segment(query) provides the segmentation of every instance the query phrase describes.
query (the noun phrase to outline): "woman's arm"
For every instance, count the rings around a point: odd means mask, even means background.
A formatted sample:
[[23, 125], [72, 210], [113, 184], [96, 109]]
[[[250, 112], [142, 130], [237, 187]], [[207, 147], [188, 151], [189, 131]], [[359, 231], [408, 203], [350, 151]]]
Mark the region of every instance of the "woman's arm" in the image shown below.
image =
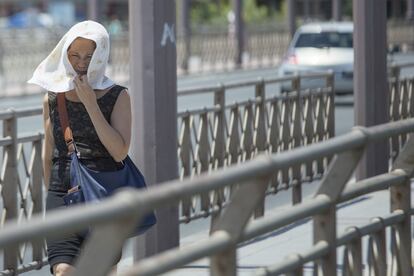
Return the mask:
[[45, 136], [44, 137], [44, 141], [42, 150], [43, 170], [44, 182], [47, 190], [48, 189], [52, 165], [52, 160], [54, 145], [54, 140], [52, 132], [52, 127], [50, 119], [49, 113], [48, 94], [45, 94], [43, 101], [43, 116], [44, 132]]
[[131, 112], [130, 99], [128, 94], [125, 90], [121, 92], [116, 102], [112, 112], [110, 123], [107, 122], [100, 109], [97, 103], [95, 93], [89, 85], [85, 75], [81, 78], [77, 77], [75, 79], [75, 85], [77, 94], [79, 98], [84, 105], [90, 117], [99, 138], [102, 143], [116, 162], [124, 160], [128, 153], [131, 136]]

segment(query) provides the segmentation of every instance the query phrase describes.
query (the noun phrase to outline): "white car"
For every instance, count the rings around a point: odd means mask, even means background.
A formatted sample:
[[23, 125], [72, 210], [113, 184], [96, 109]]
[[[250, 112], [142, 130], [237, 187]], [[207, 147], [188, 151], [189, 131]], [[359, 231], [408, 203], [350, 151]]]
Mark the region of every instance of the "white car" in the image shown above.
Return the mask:
[[[335, 92], [339, 94], [352, 93], [353, 89], [353, 22], [327, 22], [325, 23], [312, 23], [301, 26], [296, 32], [293, 38], [286, 54], [279, 68], [279, 76], [286, 76], [308, 72], [324, 72], [331, 70], [334, 72]], [[322, 79], [311, 80], [305, 81], [300, 85], [305, 88], [316, 87], [324, 87], [325, 85]], [[288, 91], [292, 88], [290, 83], [286, 83], [282, 85], [282, 91]]]

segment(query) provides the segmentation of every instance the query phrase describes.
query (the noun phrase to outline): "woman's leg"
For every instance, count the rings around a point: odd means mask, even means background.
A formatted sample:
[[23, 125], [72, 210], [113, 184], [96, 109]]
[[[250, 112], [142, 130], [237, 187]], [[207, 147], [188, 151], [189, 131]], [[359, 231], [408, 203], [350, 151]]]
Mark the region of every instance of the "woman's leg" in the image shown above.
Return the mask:
[[58, 276], [65, 276], [69, 275], [74, 272], [74, 266], [64, 263], [58, 263], [60, 264], [55, 264], [53, 267], [53, 275]]
[[[48, 259], [50, 266], [50, 270], [51, 274], [56, 275], [68, 275], [71, 270], [76, 259], [79, 255], [82, 244], [84, 240], [84, 236], [77, 234], [67, 234], [58, 238], [47, 238], [47, 247]], [[66, 193], [60, 192], [49, 191], [46, 202], [46, 211], [49, 212], [49, 211], [61, 208], [66, 208], [62, 198]]]

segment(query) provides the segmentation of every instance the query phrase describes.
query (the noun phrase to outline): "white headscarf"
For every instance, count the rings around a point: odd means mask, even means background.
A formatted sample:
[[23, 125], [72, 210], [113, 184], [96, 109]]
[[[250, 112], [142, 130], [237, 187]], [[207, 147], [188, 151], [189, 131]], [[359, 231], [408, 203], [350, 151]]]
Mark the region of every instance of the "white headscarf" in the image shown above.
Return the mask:
[[87, 72], [88, 81], [93, 89], [106, 89], [115, 83], [105, 76], [105, 70], [108, 62], [110, 46], [108, 33], [102, 25], [93, 21], [83, 21], [73, 26], [62, 38], [47, 58], [42, 61], [36, 69], [28, 83], [36, 84], [49, 91], [60, 93], [74, 89], [73, 79], [77, 74], [70, 63], [67, 55], [67, 51], [72, 42], [78, 37], [80, 37], [92, 40], [96, 43], [96, 48], [91, 59]]

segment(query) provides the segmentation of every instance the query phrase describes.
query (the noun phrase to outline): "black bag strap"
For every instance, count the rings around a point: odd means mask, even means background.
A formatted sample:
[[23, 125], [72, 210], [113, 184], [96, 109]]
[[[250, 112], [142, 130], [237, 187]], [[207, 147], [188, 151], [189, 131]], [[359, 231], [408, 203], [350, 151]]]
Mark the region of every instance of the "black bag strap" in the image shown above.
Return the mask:
[[57, 102], [59, 117], [60, 122], [62, 129], [63, 134], [69, 154], [75, 152], [76, 150], [73, 137], [72, 131], [69, 125], [68, 115], [66, 105], [65, 93], [58, 93], [57, 96]]

